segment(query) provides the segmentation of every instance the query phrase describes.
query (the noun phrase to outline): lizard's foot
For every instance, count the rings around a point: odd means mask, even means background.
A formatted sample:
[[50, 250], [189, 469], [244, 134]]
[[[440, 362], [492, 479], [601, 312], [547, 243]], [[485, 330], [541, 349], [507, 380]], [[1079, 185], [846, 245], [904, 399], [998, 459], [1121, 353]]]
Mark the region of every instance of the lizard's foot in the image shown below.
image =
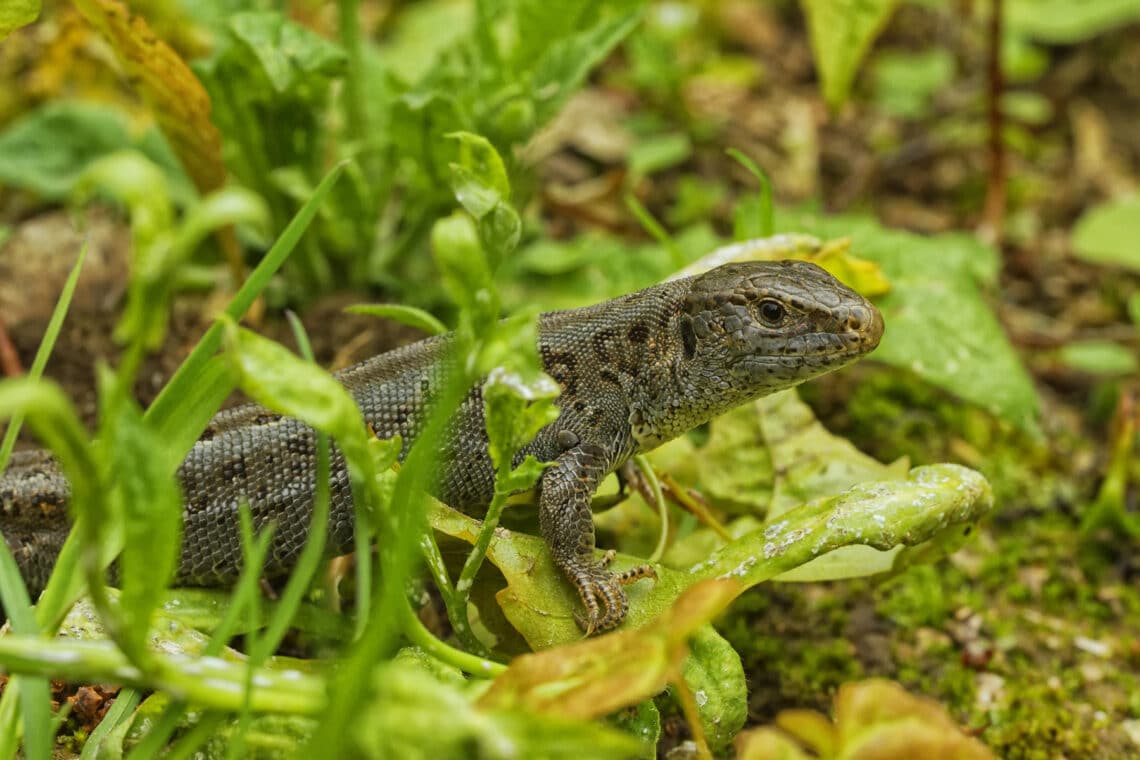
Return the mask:
[[598, 563], [590, 563], [571, 569], [568, 573], [577, 590], [586, 610], [586, 616], [575, 613], [576, 622], [588, 636], [613, 629], [622, 622], [628, 609], [628, 602], [622, 587], [644, 578], [656, 578], [656, 571], [649, 565], [641, 565], [619, 573], [611, 573], [607, 568], [615, 555], [615, 551], [609, 550]]

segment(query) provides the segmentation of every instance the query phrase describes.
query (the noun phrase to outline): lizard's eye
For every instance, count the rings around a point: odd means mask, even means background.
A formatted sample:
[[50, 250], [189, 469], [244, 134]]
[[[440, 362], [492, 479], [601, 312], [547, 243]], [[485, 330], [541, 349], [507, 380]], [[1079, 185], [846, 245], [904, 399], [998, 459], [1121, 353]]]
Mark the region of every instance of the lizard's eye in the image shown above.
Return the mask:
[[771, 326], [776, 326], [782, 321], [785, 315], [785, 309], [783, 305], [777, 301], [773, 300], [763, 300], [759, 306], [759, 313], [762, 320]]

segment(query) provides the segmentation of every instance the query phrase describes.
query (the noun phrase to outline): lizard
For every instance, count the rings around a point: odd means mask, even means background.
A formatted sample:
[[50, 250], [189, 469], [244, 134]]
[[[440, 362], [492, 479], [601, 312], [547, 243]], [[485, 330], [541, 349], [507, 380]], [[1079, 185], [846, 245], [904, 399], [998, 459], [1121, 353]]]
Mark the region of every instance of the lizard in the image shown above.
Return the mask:
[[[699, 275], [674, 280], [591, 306], [539, 315], [537, 347], [545, 372], [560, 385], [559, 416], [516, 455], [551, 463], [537, 485], [540, 530], [555, 565], [576, 590], [586, 613], [576, 617], [589, 634], [618, 627], [629, 608], [623, 586], [655, 574], [648, 564], [617, 574], [607, 568], [612, 552], [597, 556], [590, 500], [602, 479], [636, 454], [648, 451], [743, 403], [845, 366], [877, 347], [883, 332], [883, 318], [874, 305], [811, 262], [791, 260], [726, 264]], [[302, 422], [249, 404], [217, 413], [176, 473], [184, 497], [182, 540], [174, 585], [223, 586], [236, 582], [242, 566], [238, 505], [248, 503], [256, 529], [276, 523], [264, 576], [286, 575], [299, 555], [309, 529], [315, 483], [315, 432]], [[339, 371], [335, 376], [350, 391], [375, 436], [402, 436], [405, 456], [425, 421], [426, 412], [448, 373], [450, 333], [407, 345]], [[32, 593], [42, 590], [67, 532], [68, 485], [49, 453], [34, 451], [18, 452], [0, 480], [0, 528]], [[475, 384], [449, 423], [441, 449], [441, 467], [432, 491], [445, 504], [474, 513], [492, 500], [495, 479], [484, 424], [481, 386]], [[332, 450], [329, 549], [334, 555], [352, 551], [354, 512], [346, 464], [335, 445]]]

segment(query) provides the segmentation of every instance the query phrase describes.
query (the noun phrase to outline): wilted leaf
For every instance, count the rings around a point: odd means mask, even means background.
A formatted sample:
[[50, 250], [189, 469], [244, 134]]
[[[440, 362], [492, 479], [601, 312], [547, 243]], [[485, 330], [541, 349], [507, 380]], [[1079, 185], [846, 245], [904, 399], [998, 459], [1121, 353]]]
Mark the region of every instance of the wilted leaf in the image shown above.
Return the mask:
[[[741, 734], [736, 741], [739, 760], [796, 760], [814, 756], [848, 760], [995, 760], [993, 753], [977, 740], [964, 734], [940, 705], [931, 700], [910, 695], [897, 683], [879, 678], [861, 682], [844, 684], [835, 699], [835, 724], [830, 723], [823, 715], [805, 710], [782, 711], [775, 720], [779, 729], [767, 727]], [[797, 742], [814, 752], [810, 755], [803, 751]]]
[[794, 234], [782, 234], [751, 240], [746, 240], [720, 247], [695, 261], [676, 274], [674, 278], [696, 275], [727, 263], [794, 259], [813, 262], [866, 297], [873, 298], [889, 292], [891, 285], [878, 263], [857, 256], [850, 251], [851, 243], [850, 238], [840, 238], [825, 242], [810, 235]]
[[846, 101], [852, 82], [862, 60], [874, 40], [883, 29], [897, 4], [897, 0], [800, 0], [807, 15], [813, 53], [822, 84], [824, 98], [832, 109], [837, 109]]
[[116, 0], [76, 0], [76, 6], [109, 42], [138, 93], [146, 103], [199, 191], [207, 192], [221, 187], [226, 177], [221, 158], [221, 137], [210, 118], [211, 104], [208, 95], [195, 75], [176, 52], [156, 37], [143, 17], [132, 15], [127, 7]]

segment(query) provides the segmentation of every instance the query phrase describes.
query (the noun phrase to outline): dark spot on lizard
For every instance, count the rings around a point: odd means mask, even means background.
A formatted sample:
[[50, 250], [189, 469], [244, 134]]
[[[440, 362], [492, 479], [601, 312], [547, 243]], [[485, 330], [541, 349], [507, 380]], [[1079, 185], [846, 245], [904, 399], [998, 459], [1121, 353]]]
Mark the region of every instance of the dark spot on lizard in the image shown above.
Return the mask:
[[683, 316], [680, 321], [680, 331], [685, 358], [690, 360], [694, 358], [696, 350], [696, 336], [693, 329], [692, 320], [688, 317]]
[[610, 370], [605, 368], [599, 369], [599, 376], [602, 380], [614, 384], [619, 384], [619, 378], [617, 374]]
[[649, 328], [642, 322], [637, 322], [629, 328], [628, 335], [629, 341], [634, 344], [641, 344], [646, 342], [649, 336]]
[[569, 430], [563, 429], [558, 432], [556, 436], [556, 441], [559, 447], [564, 450], [568, 450], [578, 445], [580, 439], [577, 434]]

